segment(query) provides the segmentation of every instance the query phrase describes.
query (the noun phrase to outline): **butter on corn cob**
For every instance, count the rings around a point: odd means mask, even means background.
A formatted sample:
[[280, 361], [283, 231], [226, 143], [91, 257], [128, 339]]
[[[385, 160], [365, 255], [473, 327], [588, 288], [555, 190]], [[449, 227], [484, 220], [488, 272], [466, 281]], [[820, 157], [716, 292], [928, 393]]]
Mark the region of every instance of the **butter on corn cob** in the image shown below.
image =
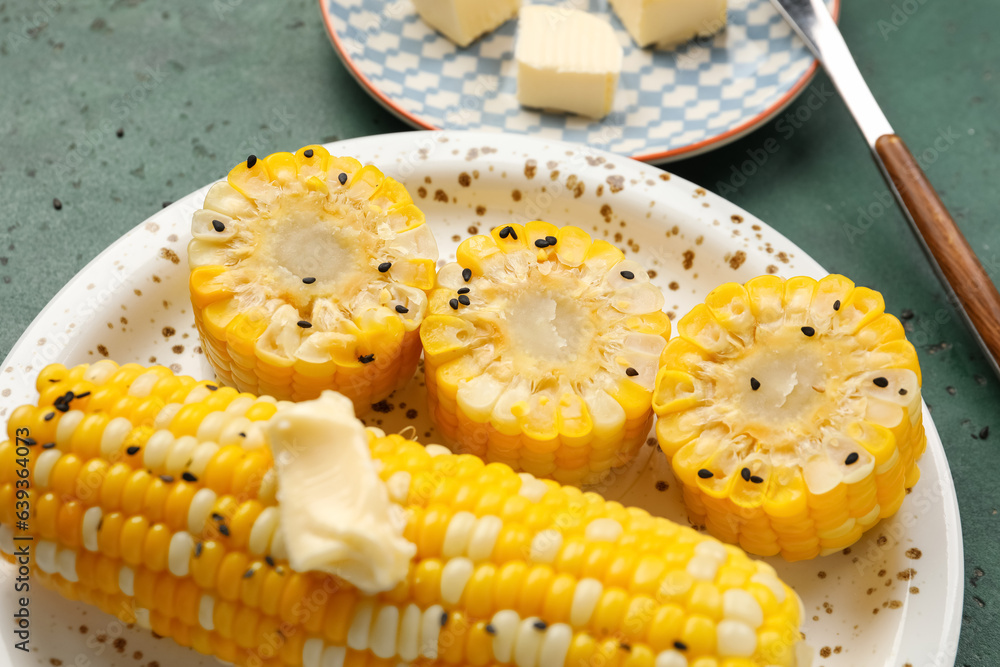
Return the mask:
[[352, 158], [331, 156], [322, 146], [307, 146], [294, 153], [277, 153], [258, 160], [253, 155], [208, 192], [203, 209], [194, 213], [189, 250], [191, 300], [205, 354], [222, 381], [243, 391], [296, 400], [316, 397], [322, 390], [333, 389], [351, 398], [360, 413], [412, 378], [420, 353], [418, 329], [428, 304], [425, 290], [432, 288], [438, 252], [434, 236], [403, 185]]
[[670, 321], [661, 310], [664, 300], [661, 291], [650, 283], [647, 271], [604, 240], [595, 240], [576, 226], [557, 227], [537, 220], [524, 226], [514, 224], [495, 228], [490, 236], [475, 236], [462, 242], [455, 262], [441, 269], [421, 333], [425, 356], [425, 374], [432, 417], [441, 433], [461, 451], [566, 483], [589, 483], [598, 480], [608, 469], [628, 462], [648, 436], [652, 423], [651, 395], [660, 354], [670, 333]]
[[760, 276], [743, 286], [733, 283], [719, 287], [677, 324], [678, 335], [664, 350], [652, 405], [658, 414], [657, 438], [684, 490], [684, 498], [691, 519], [717, 537], [758, 555], [781, 555], [789, 560], [807, 559], [841, 550], [856, 542], [865, 530], [898, 511], [906, 492], [919, 480], [918, 460], [926, 446], [921, 407], [921, 376], [916, 354], [897, 318], [885, 313], [882, 296], [837, 274], [821, 279]]
[[[241, 665], [287, 666], [466, 665], [665, 667], [743, 667], [809, 665], [808, 650], [800, 640], [801, 602], [767, 564], [750, 560], [741, 550], [642, 511], [470, 456], [369, 430], [369, 448], [390, 497], [406, 511], [404, 538], [417, 547], [404, 579], [393, 589], [368, 596], [334, 575], [291, 569], [275, 493], [265, 422], [304, 404], [275, 403], [153, 369], [102, 361], [92, 366], [48, 367], [38, 377], [39, 404], [14, 411], [0, 453], [0, 548], [9, 555], [13, 549], [15, 457], [28, 457], [35, 576], [70, 597], [82, 599], [198, 650]], [[216, 444], [249, 427], [255, 434], [241, 446]]]

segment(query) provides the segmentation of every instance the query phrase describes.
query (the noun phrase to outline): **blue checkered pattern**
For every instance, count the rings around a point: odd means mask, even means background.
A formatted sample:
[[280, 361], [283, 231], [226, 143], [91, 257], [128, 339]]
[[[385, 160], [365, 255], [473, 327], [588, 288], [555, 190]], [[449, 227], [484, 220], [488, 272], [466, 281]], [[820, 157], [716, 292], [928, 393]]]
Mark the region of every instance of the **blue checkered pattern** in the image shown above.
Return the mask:
[[[516, 67], [513, 57], [516, 20], [461, 50], [421, 21], [409, 0], [327, 0], [327, 12], [350, 60], [376, 88], [404, 110], [432, 126], [445, 129], [489, 129], [582, 143], [630, 156], [642, 156], [684, 148], [714, 138], [757, 118], [787, 93], [807, 73], [813, 58], [767, 0], [730, 0], [727, 30], [714, 37], [669, 51], [638, 50], [605, 0], [576, 0], [574, 5], [607, 15], [625, 49], [625, 62], [612, 114], [600, 121], [522, 109], [516, 100]], [[537, 4], [567, 4], [550, 0], [530, 0]]]

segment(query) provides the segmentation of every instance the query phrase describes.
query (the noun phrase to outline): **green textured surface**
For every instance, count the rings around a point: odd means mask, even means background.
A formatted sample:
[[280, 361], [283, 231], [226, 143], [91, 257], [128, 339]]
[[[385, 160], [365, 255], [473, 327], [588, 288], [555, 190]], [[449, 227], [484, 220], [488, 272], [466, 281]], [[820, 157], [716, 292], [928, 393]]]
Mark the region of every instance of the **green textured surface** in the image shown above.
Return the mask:
[[[37, 312], [88, 261], [127, 230], [173, 200], [222, 175], [239, 159], [311, 143], [407, 129], [363, 93], [332, 53], [314, 0], [245, 3], [241, 0], [115, 1], [0, 0], [0, 335], [0, 353], [5, 355]], [[809, 112], [802, 99], [787, 111], [809, 117], [803, 124], [775, 123], [724, 149], [670, 166], [670, 170], [718, 192], [775, 226], [829, 268], [882, 291], [892, 312], [913, 311], [911, 338], [921, 351], [925, 394], [944, 441], [958, 489], [965, 541], [967, 585], [958, 666], [1000, 666], [1000, 497], [994, 477], [1000, 469], [1000, 428], [984, 440], [976, 436], [995, 419], [1000, 401], [998, 384], [950, 305], [898, 212], [891, 207], [856, 237], [844, 230], [886, 190], [842, 103], [833, 97]], [[1000, 61], [995, 27], [1000, 21], [997, 0], [845, 0], [841, 25], [863, 71], [890, 119], [917, 154], [931, 148], [939, 136], [951, 137], [928, 166], [928, 174], [994, 278], [1000, 279], [999, 209]], [[771, 149], [760, 167], [746, 161]], [[831, 89], [822, 75], [813, 86]], [[753, 174], [734, 181], [734, 170]], [[917, 10], [894, 15], [894, 7]]]

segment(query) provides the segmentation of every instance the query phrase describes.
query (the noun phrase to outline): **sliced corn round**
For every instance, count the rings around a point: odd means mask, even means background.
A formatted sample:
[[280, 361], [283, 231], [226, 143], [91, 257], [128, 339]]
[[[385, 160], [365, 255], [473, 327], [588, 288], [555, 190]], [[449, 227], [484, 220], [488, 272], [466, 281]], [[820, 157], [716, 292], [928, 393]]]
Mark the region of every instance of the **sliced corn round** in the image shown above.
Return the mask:
[[921, 377], [916, 354], [897, 318], [885, 313], [882, 295], [833, 274], [821, 280], [764, 276], [742, 285], [731, 283], [719, 287], [677, 324], [678, 335], [664, 350], [653, 399], [659, 442], [682, 486], [690, 519], [715, 535], [758, 555], [781, 555], [789, 560], [808, 559], [848, 547], [879, 520], [894, 514], [919, 476], [917, 461], [927, 445], [922, 424]]
[[640, 266], [604, 240], [593, 241], [584, 230], [536, 221], [523, 226], [513, 223], [465, 240], [458, 249], [456, 262], [441, 268], [421, 332], [425, 355], [426, 380], [432, 416], [440, 432], [462, 451], [569, 484], [597, 482], [610, 468], [629, 462], [648, 435], [652, 420], [651, 397], [660, 354], [670, 333], [670, 321], [662, 311], [663, 295]]
[[194, 213], [189, 247], [190, 289], [195, 319], [207, 357], [222, 381], [243, 391], [294, 400], [313, 398], [330, 388], [349, 396], [360, 413], [412, 378], [420, 354], [419, 327], [427, 308], [426, 290], [432, 289], [438, 252], [434, 237], [403, 185], [352, 158], [331, 156], [322, 146], [306, 146], [295, 153], [277, 153], [259, 160], [251, 156], [208, 192], [203, 209]]

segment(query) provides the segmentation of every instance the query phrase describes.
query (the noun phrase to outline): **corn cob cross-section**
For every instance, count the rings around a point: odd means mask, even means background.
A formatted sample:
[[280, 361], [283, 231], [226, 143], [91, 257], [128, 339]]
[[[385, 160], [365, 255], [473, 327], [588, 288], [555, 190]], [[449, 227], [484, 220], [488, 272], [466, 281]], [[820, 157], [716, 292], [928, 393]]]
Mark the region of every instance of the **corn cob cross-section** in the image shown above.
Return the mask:
[[660, 354], [670, 333], [670, 321], [662, 311], [663, 296], [642, 267], [604, 240], [593, 241], [585, 231], [571, 226], [559, 228], [544, 222], [531, 222], [524, 226], [514, 224], [495, 228], [490, 236], [475, 236], [461, 243], [456, 262], [442, 268], [421, 333], [425, 354], [425, 372], [432, 417], [444, 436], [458, 445], [458, 449], [535, 474], [568, 483], [591, 483], [611, 468], [628, 462], [646, 438], [652, 425], [651, 395]]
[[771, 566], [750, 560], [741, 550], [635, 509], [467, 455], [371, 431], [361, 433], [388, 495], [406, 516], [401, 536], [414, 545], [415, 554], [395, 587], [367, 594], [331, 573], [293, 570], [279, 500], [295, 490], [276, 488], [268, 438], [284, 416], [310, 403], [276, 403], [152, 369], [101, 362], [90, 367], [48, 367], [39, 378], [40, 403], [16, 409], [7, 428], [12, 438], [0, 445], [0, 548], [13, 551], [16, 457], [27, 454], [31, 482], [29, 532], [35, 536], [34, 576], [68, 596], [86, 600], [188, 646], [239, 665], [305, 667], [424, 665], [515, 665], [522, 667], [605, 664], [617, 667], [748, 667], [808, 665], [808, 652], [799, 639], [800, 604], [794, 592], [778, 580]]
[[420, 353], [418, 329], [428, 304], [425, 291], [433, 287], [437, 249], [435, 238], [404, 187], [372, 166], [363, 166], [355, 159], [330, 156], [322, 146], [307, 146], [294, 153], [277, 153], [259, 160], [252, 156], [231, 171], [226, 182], [216, 184], [207, 194], [203, 209], [194, 213], [189, 251], [191, 300], [205, 353], [222, 381], [241, 390], [295, 400], [314, 398], [327, 388], [350, 397], [360, 413], [412, 378]]
[[821, 280], [764, 276], [742, 285], [731, 283], [717, 289], [678, 323], [678, 335], [664, 350], [653, 405], [658, 415], [657, 438], [684, 490], [685, 503], [693, 521], [705, 525], [712, 534], [760, 556], [779, 554], [793, 561], [845, 549], [881, 519], [893, 515], [919, 477], [917, 462], [926, 446], [921, 407], [921, 376], [916, 354], [897, 318], [885, 313], [882, 295], [834, 274]]

